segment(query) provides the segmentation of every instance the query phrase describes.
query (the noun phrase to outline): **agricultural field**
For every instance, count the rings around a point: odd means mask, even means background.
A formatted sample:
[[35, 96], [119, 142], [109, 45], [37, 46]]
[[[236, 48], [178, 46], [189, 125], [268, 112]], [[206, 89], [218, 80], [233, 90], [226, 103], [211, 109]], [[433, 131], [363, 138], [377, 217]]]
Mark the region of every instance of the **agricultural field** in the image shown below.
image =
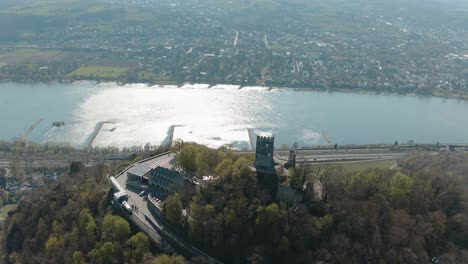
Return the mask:
[[7, 51], [0, 53], [0, 65], [4, 65], [27, 64], [35, 64], [46, 63], [55, 60], [60, 60], [63, 52], [56, 50], [49, 50], [29, 48], [19, 48], [11, 51]]
[[128, 68], [117, 67], [103, 66], [83, 66], [67, 75], [68, 78], [75, 79], [87, 79], [85, 78], [92, 79], [116, 79], [122, 75], [127, 72]]

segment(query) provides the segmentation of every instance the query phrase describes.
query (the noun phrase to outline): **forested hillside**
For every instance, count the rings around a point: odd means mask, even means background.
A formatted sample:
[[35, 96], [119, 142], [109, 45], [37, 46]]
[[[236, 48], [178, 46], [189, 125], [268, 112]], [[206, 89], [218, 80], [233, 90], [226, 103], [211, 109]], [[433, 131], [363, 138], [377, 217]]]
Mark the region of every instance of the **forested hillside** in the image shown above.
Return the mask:
[[170, 257], [165, 255], [155, 258], [150, 251], [150, 241], [146, 235], [131, 228], [130, 224], [123, 218], [113, 213], [109, 197], [110, 187], [106, 176], [111, 168], [107, 163], [93, 168], [86, 168], [79, 166], [73, 166], [71, 175], [63, 178], [56, 183], [39, 189], [28, 195], [24, 196], [18, 207], [17, 211], [5, 221], [2, 232], [2, 247], [0, 251], [0, 263], [144, 263], [186, 263], [181, 257]]
[[[461, 154], [443, 154], [411, 157], [401, 162], [398, 170], [380, 169], [352, 172], [334, 168], [321, 171], [311, 169], [305, 177], [320, 179], [325, 190], [324, 201], [319, 203], [307, 198], [304, 203], [293, 205], [280, 202], [268, 202], [258, 194], [254, 173], [247, 169], [248, 159], [192, 146], [187, 152], [197, 159], [192, 161], [193, 171], [216, 171], [221, 176], [204, 187], [200, 187], [188, 206], [188, 215], [182, 214], [184, 194], [176, 194], [164, 203], [164, 213], [170, 222], [203, 250], [227, 263], [431, 263], [431, 258], [442, 263], [468, 263], [468, 156]], [[106, 174], [113, 166], [103, 165], [92, 168], [78, 168], [74, 173], [47, 187], [38, 190], [23, 198], [16, 212], [6, 220], [2, 232], [1, 262], [6, 263], [185, 263], [181, 257], [160, 256], [155, 258], [150, 251], [150, 242], [144, 234], [132, 229], [126, 220], [112, 212], [108, 197], [109, 189]]]
[[[180, 219], [180, 225], [184, 226], [187, 236], [198, 245], [217, 257], [228, 263], [430, 263], [433, 258], [441, 263], [468, 263], [468, 155], [442, 153], [438, 155], [414, 156], [400, 162], [398, 170], [380, 169], [352, 172], [341, 169], [326, 169], [317, 174], [317, 169], [306, 170], [306, 180], [320, 179], [325, 190], [324, 202], [315, 202], [310, 199], [301, 204], [289, 205], [281, 202], [267, 203], [255, 190], [255, 174], [247, 169], [242, 159], [232, 160], [228, 157], [218, 164], [217, 172], [222, 176], [197, 192], [189, 207], [190, 217], [175, 217], [172, 210], [170, 219]], [[199, 159], [187, 163], [196, 168], [196, 164], [204, 164], [203, 157], [195, 151], [190, 155]], [[174, 196], [168, 203], [181, 207]]]

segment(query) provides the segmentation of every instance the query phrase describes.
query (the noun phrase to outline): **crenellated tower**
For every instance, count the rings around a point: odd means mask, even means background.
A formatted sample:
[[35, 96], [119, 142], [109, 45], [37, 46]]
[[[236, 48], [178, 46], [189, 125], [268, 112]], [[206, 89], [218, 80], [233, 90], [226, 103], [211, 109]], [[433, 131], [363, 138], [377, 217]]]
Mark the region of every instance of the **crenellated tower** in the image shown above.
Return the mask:
[[275, 167], [275, 163], [273, 158], [274, 150], [274, 137], [269, 137], [257, 136], [255, 166], [257, 175], [257, 179], [261, 187], [267, 190], [274, 197], [276, 194], [278, 186], [278, 178]]

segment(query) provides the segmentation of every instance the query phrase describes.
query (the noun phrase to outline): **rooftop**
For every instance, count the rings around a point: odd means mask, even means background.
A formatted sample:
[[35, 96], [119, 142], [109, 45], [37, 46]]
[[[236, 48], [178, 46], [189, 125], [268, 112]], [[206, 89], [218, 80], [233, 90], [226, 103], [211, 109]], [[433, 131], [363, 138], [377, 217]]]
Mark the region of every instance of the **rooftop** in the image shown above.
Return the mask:
[[129, 173], [139, 176], [143, 177], [144, 176], [151, 171], [151, 168], [143, 164], [138, 163], [136, 164], [128, 170], [128, 174]]
[[176, 158], [176, 154], [172, 152], [168, 153], [161, 155], [153, 158], [142, 162], [137, 165], [142, 165], [151, 169], [156, 169], [154, 168], [160, 167], [165, 168], [171, 170], [175, 167], [177, 161]]

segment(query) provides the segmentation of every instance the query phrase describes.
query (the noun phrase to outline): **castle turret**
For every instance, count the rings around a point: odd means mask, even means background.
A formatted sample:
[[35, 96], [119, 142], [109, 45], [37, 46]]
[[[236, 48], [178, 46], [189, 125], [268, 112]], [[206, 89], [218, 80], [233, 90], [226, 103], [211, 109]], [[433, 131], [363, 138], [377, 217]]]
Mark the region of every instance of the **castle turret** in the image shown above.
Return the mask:
[[272, 196], [275, 196], [278, 186], [278, 177], [276, 173], [275, 167], [275, 163], [273, 158], [274, 144], [274, 137], [267, 137], [257, 136], [256, 151], [256, 156], [255, 165], [257, 176], [258, 181], [261, 187], [269, 191]]

